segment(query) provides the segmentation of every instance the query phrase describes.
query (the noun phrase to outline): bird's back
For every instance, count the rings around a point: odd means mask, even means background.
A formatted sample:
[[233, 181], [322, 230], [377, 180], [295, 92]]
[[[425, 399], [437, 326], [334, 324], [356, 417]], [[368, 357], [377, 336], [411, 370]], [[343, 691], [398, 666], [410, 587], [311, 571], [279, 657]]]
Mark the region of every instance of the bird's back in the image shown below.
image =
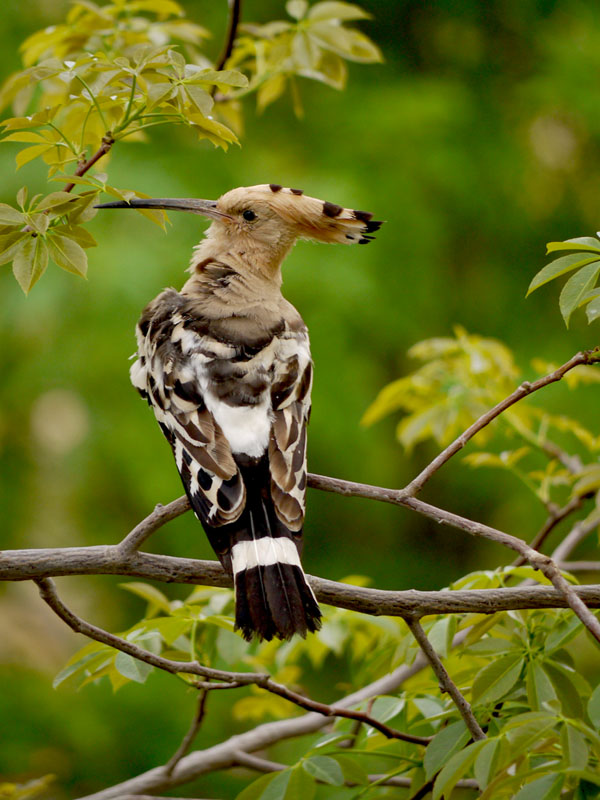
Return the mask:
[[235, 296], [236, 274], [219, 266], [217, 289], [225, 294], [225, 302], [210, 288], [214, 281], [189, 282], [181, 293], [171, 289], [164, 291], [144, 311], [137, 328], [138, 358], [131, 368], [132, 383], [149, 402], [171, 447], [188, 497], [224, 567], [234, 576], [236, 591], [236, 625], [248, 639], [254, 631], [267, 640], [276, 635], [284, 638], [318, 628], [320, 615], [314, 596], [305, 580], [299, 557], [305, 506], [306, 474], [306, 425], [309, 417], [312, 370], [307, 329], [297, 311], [280, 294], [271, 292], [264, 303], [247, 302], [239, 308], [227, 300]]

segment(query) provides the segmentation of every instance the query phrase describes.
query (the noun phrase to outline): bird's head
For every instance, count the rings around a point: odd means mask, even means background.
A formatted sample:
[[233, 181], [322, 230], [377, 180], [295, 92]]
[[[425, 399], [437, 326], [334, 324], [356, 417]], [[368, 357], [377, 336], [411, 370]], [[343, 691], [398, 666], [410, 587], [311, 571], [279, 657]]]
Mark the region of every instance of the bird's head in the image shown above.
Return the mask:
[[217, 256], [225, 253], [263, 264], [269, 270], [278, 270], [282, 260], [298, 238], [311, 239], [325, 243], [366, 244], [374, 238], [372, 234], [378, 230], [383, 222], [373, 220], [369, 212], [350, 209], [305, 195], [301, 190], [286, 188], [276, 184], [265, 184], [236, 188], [224, 194], [216, 201], [180, 198], [164, 199], [133, 199], [129, 202], [113, 202], [96, 206], [100, 208], [125, 208], [179, 210], [202, 215], [213, 220], [205, 238], [198, 248], [192, 266], [208, 256]]

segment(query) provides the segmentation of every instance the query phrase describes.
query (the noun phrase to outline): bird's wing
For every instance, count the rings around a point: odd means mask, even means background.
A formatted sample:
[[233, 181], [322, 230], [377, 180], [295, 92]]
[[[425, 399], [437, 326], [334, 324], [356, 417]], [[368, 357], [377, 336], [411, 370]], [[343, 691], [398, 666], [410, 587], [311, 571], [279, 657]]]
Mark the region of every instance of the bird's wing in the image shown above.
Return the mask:
[[272, 404], [274, 417], [269, 444], [269, 456], [271, 479], [271, 494], [277, 516], [291, 531], [301, 532], [305, 513], [306, 469], [306, 429], [310, 413], [310, 398], [312, 382], [312, 365], [309, 359], [300, 371], [298, 359], [290, 359], [281, 371], [272, 387]]
[[131, 368], [132, 383], [151, 405], [161, 428], [172, 448], [180, 475], [194, 511], [200, 520], [214, 526], [230, 523], [238, 519], [244, 508], [246, 494], [243, 479], [233, 457], [229, 443], [207, 406], [202, 376], [205, 365], [226, 354], [228, 346], [186, 329], [177, 308], [178, 293], [166, 292], [156, 300], [163, 300], [162, 305], [156, 302], [142, 318], [137, 329], [139, 358]]

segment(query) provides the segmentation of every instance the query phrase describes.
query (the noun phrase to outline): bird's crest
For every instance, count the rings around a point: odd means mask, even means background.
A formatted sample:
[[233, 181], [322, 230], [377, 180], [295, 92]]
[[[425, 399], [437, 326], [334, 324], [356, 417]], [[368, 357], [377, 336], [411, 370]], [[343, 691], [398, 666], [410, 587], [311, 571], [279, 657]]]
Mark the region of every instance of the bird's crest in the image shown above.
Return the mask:
[[283, 219], [296, 227], [301, 238], [314, 239], [326, 243], [365, 244], [375, 238], [372, 234], [378, 230], [384, 222], [372, 219], [373, 215], [369, 212], [346, 208], [331, 202], [325, 201], [306, 195], [299, 189], [289, 188], [276, 184], [263, 184], [234, 189], [222, 196], [218, 202], [218, 207], [226, 207], [232, 204], [244, 203], [250, 206], [253, 200], [266, 203]]

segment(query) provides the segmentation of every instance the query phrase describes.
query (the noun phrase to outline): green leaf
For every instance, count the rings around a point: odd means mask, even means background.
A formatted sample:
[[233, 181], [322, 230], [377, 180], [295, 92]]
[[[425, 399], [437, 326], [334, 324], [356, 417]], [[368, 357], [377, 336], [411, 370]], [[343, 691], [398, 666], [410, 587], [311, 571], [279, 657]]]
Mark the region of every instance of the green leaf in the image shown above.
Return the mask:
[[0, 203], [0, 225], [25, 225], [25, 217], [23, 213], [12, 207], [4, 203]]
[[587, 713], [592, 723], [596, 729], [600, 730], [600, 684], [594, 690], [587, 704]]
[[126, 653], [119, 651], [115, 658], [115, 668], [121, 675], [133, 681], [140, 683], [144, 683], [153, 668], [150, 664], [140, 661]]
[[560, 242], [551, 242], [547, 244], [547, 253], [558, 251], [570, 250], [600, 252], [600, 240], [593, 237], [582, 237]]
[[482, 705], [496, 702], [509, 693], [519, 679], [524, 663], [524, 659], [517, 654], [509, 654], [494, 661], [482, 669], [476, 676], [474, 680], [472, 694], [473, 702]]
[[600, 270], [600, 262], [596, 261], [576, 272], [566, 283], [560, 293], [559, 304], [560, 310], [567, 327], [571, 316], [573, 312], [580, 304], [582, 299], [594, 286]]
[[590, 301], [586, 308], [586, 315], [588, 320], [588, 324], [590, 324], [600, 317], [600, 297]]
[[442, 769], [435, 781], [432, 796], [433, 800], [439, 800], [443, 796], [449, 796], [457, 781], [465, 777], [474, 761], [485, 743], [486, 739], [472, 743], [464, 749], [454, 755]]
[[69, 272], [84, 277], [87, 273], [87, 257], [82, 247], [72, 239], [65, 236], [49, 231], [48, 243], [50, 256], [57, 265]]
[[72, 194], [62, 191], [58, 191], [50, 194], [43, 198], [34, 210], [38, 212], [45, 210], [54, 209], [59, 206], [67, 206], [75, 201], [76, 197]]
[[554, 662], [545, 662], [544, 669], [551, 681], [558, 697], [563, 713], [574, 718], [580, 718], [583, 714], [583, 706], [581, 698], [581, 694], [565, 672], [560, 670], [555, 667]]
[[80, 658], [66, 665], [55, 677], [52, 684], [53, 688], [57, 688], [60, 684], [79, 671], [87, 671], [92, 664], [89, 663], [97, 659], [101, 660], [104, 659], [112, 660], [109, 649], [106, 645], [102, 645], [102, 649], [106, 652], [98, 652], [98, 649], [87, 653]]
[[581, 629], [581, 623], [578, 617], [573, 614], [571, 614], [553, 626], [544, 643], [544, 652], [549, 655], [561, 648], [573, 638]]
[[453, 615], [448, 615], [436, 621], [427, 634], [431, 644], [435, 650], [442, 658], [446, 658], [451, 648], [453, 638], [456, 631], [456, 617]]
[[272, 781], [268, 784], [264, 790], [258, 797], [262, 800], [285, 800], [287, 794], [287, 790], [290, 780], [291, 770], [287, 770], [277, 773]]
[[571, 254], [559, 258], [551, 262], [538, 272], [531, 282], [527, 292], [527, 296], [546, 283], [566, 273], [593, 263], [599, 260], [599, 256], [597, 255], [585, 258], [582, 258], [581, 254]]
[[324, 2], [317, 3], [310, 8], [308, 15], [308, 19], [313, 20], [322, 20], [335, 19], [345, 21], [364, 19], [368, 19], [372, 16], [358, 6], [350, 3], [342, 2], [336, 0], [324, 0]]
[[[248, 786], [236, 796], [236, 800], [259, 800], [262, 796], [265, 789], [278, 777], [280, 773], [271, 773], [262, 776]], [[284, 795], [280, 795], [282, 798]]]
[[563, 726], [561, 733], [561, 741], [563, 750], [564, 762], [564, 767], [573, 769], [584, 770], [587, 766], [589, 758], [589, 749], [585, 738], [581, 732], [574, 726], [567, 723]]
[[451, 757], [465, 746], [471, 737], [469, 732], [462, 719], [449, 725], [436, 734], [427, 747], [423, 763], [425, 770], [426, 778], [430, 779]]
[[401, 712], [405, 705], [406, 699], [383, 695], [376, 698], [371, 707], [370, 715], [381, 722], [386, 722], [390, 720]]
[[336, 786], [342, 786], [344, 782], [344, 777], [341, 767], [337, 761], [330, 757], [326, 756], [313, 756], [303, 761], [302, 765], [305, 771], [316, 779], [325, 783]]
[[302, 768], [303, 764], [299, 764], [291, 770], [289, 780], [285, 794], [285, 800], [312, 800], [315, 794], [316, 787], [314, 778]]
[[0, 265], [13, 261], [17, 253], [22, 247], [26, 239], [32, 235], [28, 232], [24, 232], [20, 230], [8, 234], [0, 235]]
[[17, 193], [16, 197], [18, 205], [22, 208], [26, 205], [28, 196], [28, 190], [27, 186], [23, 186]]
[[307, 0], [289, 0], [286, 4], [286, 11], [288, 15], [295, 19], [300, 20], [305, 16], [308, 6]]
[[504, 728], [503, 732], [513, 751], [518, 754], [529, 751], [533, 744], [541, 739], [546, 738], [551, 733], [557, 722], [556, 718], [549, 714], [542, 712], [527, 712], [511, 719]]
[[28, 147], [22, 150], [16, 155], [15, 159], [18, 169], [31, 161], [47, 152], [50, 149], [56, 145], [53, 144], [41, 144]]
[[544, 710], [544, 704], [557, 704], [557, 696], [553, 686], [549, 678], [540, 664], [536, 660], [528, 663], [526, 670], [526, 686], [528, 701], [532, 710]]
[[169, 615], [171, 610], [168, 598], [157, 588], [152, 585], [142, 582], [119, 583], [119, 587], [134, 594], [143, 599], [151, 606], [155, 606]]
[[496, 766], [499, 758], [502, 742], [498, 739], [486, 741], [474, 762], [474, 776], [481, 789], [485, 789], [496, 771]]
[[366, 785], [369, 781], [368, 774], [358, 762], [358, 760], [348, 755], [336, 754], [332, 756], [340, 766], [342, 770], [344, 778], [346, 782], [361, 785]]
[[167, 646], [171, 647], [179, 638], [190, 631], [194, 621], [186, 617], [174, 616], [172, 617], [159, 617], [148, 620], [148, 626], [149, 630], [157, 631], [162, 638]]
[[72, 226], [66, 225], [55, 226], [54, 231], [73, 240], [83, 248], [88, 248], [97, 246], [97, 243], [93, 236], [84, 228], [78, 225]]
[[188, 96], [201, 113], [205, 116], [209, 115], [212, 109], [214, 101], [209, 93], [199, 86], [187, 83], [185, 85], [185, 91]]
[[13, 262], [13, 272], [23, 291], [27, 294], [43, 274], [47, 268], [48, 262], [48, 249], [43, 237], [29, 234], [22, 245], [16, 253]]
[[514, 796], [514, 800], [552, 800], [559, 797], [564, 783], [564, 775], [557, 773], [550, 773], [527, 784]]

